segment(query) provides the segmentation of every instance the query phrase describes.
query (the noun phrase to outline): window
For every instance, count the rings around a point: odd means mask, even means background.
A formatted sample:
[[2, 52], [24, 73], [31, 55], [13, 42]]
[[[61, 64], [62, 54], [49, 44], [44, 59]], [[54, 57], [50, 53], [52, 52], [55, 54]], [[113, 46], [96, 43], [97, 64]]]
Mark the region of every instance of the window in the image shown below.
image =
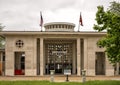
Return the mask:
[[17, 40], [16, 42], [16, 46], [20, 48], [23, 47], [24, 44], [22, 40]]

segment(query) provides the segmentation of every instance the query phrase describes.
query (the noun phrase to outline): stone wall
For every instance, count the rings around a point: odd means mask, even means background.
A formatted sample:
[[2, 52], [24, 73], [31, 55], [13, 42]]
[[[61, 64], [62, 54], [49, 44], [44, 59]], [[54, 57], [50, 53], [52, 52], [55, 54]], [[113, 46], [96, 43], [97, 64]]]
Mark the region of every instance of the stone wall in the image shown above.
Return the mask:
[[[15, 51], [16, 52], [25, 52], [25, 75], [33, 76], [36, 75], [36, 38], [35, 40], [34, 36], [22, 36], [16, 35], [18, 36], [6, 36], [6, 44], [5, 48], [6, 56], [6, 63], [5, 68], [6, 66], [5, 70], [6, 69], [5, 75], [8, 76], [14, 76], [14, 69], [15, 71], [14, 66]], [[21, 46], [20, 48], [16, 46], [16, 41], [18, 40], [22, 40], [24, 44], [22, 48]]]

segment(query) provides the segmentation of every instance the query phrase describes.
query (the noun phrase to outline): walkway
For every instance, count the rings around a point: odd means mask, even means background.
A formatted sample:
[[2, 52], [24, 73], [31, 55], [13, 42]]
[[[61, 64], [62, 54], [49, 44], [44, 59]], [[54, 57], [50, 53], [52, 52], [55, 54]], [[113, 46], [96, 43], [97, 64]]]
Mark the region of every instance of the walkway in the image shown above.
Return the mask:
[[[24, 80], [22, 81], [27, 80], [32, 80], [30, 81], [35, 80], [45, 80], [50, 81], [50, 76], [43, 76], [45, 77], [41, 76], [28, 76], [30, 77], [24, 76], [0, 76], [0, 81], [11, 81]], [[86, 77], [86, 79], [87, 81], [92, 80], [120, 80], [120, 76], [113, 76], [115, 77], [111, 76], [113, 77], [99, 76], [95, 76], [97, 77]], [[74, 82], [81, 82], [82, 81], [82, 77], [78, 76], [69, 76], [68, 80], [69, 78], [69, 81]], [[57, 82], [64, 82], [66, 80], [66, 76], [62, 75], [64, 76], [54, 76], [54, 81]]]

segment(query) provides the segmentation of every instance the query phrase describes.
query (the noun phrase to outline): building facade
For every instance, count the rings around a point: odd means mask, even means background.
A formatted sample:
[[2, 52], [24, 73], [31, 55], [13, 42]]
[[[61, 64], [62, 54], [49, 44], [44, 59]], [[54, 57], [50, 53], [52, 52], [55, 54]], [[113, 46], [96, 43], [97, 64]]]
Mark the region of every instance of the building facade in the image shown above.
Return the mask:
[[55, 70], [55, 75], [61, 74], [62, 75], [64, 74], [64, 70], [66, 69], [70, 69], [71, 70], [71, 74], [74, 75], [81, 76], [81, 72], [82, 70], [86, 70], [86, 75], [89, 76], [104, 75], [109, 76], [113, 76], [114, 74], [114, 69], [112, 65], [109, 62], [105, 53], [105, 49], [101, 47], [97, 46], [97, 44], [96, 44], [100, 39], [106, 35], [106, 33], [104, 32], [75, 32], [74, 29], [75, 25], [73, 23], [59, 22], [56, 22], [52, 23], [48, 23], [44, 25], [45, 29], [45, 31], [4, 31], [0, 32], [1, 35], [5, 37], [5, 43], [6, 41], [5, 48], [5, 52], [1, 52], [1, 64], [0, 72], [6, 76], [24, 75], [25, 76], [35, 76], [39, 75], [41, 76], [48, 75], [50, 74], [50, 70]]

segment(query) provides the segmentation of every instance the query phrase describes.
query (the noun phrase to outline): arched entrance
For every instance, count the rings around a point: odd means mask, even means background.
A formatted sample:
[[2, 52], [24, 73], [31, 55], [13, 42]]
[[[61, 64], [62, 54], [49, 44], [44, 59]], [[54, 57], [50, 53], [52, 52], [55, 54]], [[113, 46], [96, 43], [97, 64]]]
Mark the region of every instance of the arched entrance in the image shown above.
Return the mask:
[[14, 67], [15, 65], [14, 69], [15, 67], [14, 74], [17, 75], [25, 75], [25, 52], [15, 52], [15, 63]]
[[52, 41], [47, 40], [45, 43], [45, 72], [46, 74], [50, 74], [50, 70], [55, 70], [55, 74], [63, 74], [64, 70], [64, 69], [68, 68], [72, 70], [73, 58], [72, 60], [73, 56], [73, 41], [65, 40], [60, 40], [62, 41], [58, 40], [53, 40], [55, 41], [51, 40]]

